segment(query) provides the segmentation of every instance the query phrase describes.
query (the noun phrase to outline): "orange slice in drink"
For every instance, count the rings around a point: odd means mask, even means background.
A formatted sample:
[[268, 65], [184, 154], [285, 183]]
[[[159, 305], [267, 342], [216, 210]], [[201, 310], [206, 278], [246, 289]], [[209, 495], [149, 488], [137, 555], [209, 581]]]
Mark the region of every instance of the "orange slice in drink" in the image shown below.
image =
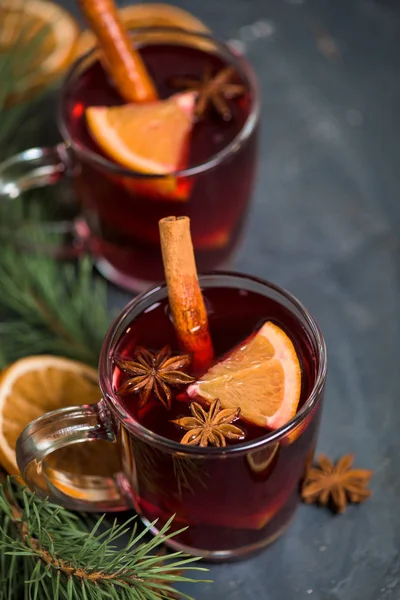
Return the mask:
[[17, 102], [29, 96], [48, 84], [60, 75], [75, 59], [77, 43], [81, 30], [74, 18], [63, 8], [58, 4], [45, 0], [1, 0], [0, 5], [0, 52], [12, 51], [15, 47], [19, 52], [19, 59], [16, 65], [15, 76], [18, 80], [17, 88], [11, 97], [6, 100], [10, 103]]
[[195, 95], [191, 93], [181, 93], [172, 96], [166, 100], [157, 101], [145, 104], [129, 104], [111, 107], [91, 107], [86, 110], [87, 120], [90, 132], [95, 140], [104, 152], [115, 161], [121, 165], [135, 171], [146, 174], [164, 175], [172, 173], [180, 168], [183, 162], [193, 123], [193, 118], [195, 103]]
[[[196, 17], [187, 11], [172, 5], [161, 3], [150, 3], [148, 4], [136, 4], [124, 7], [119, 10], [119, 14], [123, 23], [127, 29], [135, 29], [152, 27], [165, 27], [178, 28], [188, 31], [205, 33], [209, 33], [209, 29]], [[96, 43], [96, 39], [93, 33], [89, 30], [85, 30], [80, 36], [76, 51], [78, 57], [93, 48]], [[165, 33], [157, 37], [153, 32], [150, 36], [137, 36], [137, 41], [141, 42], [146, 41], [146, 37], [153, 42], [155, 38], [159, 37], [160, 40], [165, 39]], [[185, 36], [177, 32], [170, 33], [175, 41], [185, 40]], [[203, 45], [209, 47], [210, 43], [205, 40], [198, 39]]]
[[135, 178], [123, 180], [132, 192], [158, 199], [166, 199], [174, 201], [187, 201], [191, 189], [184, 178], [177, 178], [170, 174], [184, 167], [187, 157], [195, 105], [195, 93], [187, 92], [174, 95], [167, 99], [145, 104], [129, 104], [112, 107], [91, 107], [87, 109], [86, 114], [89, 129], [93, 137], [103, 151], [117, 163], [134, 171], [145, 174], [162, 175], [160, 179]]
[[298, 358], [292, 342], [285, 332], [272, 322], [266, 322], [254, 336], [246, 340], [223, 360], [215, 365], [199, 380], [187, 388], [188, 395], [193, 398], [197, 397], [209, 404], [218, 397], [223, 408], [240, 408], [243, 420], [262, 427], [277, 429], [293, 418], [297, 410], [301, 389], [301, 370]]

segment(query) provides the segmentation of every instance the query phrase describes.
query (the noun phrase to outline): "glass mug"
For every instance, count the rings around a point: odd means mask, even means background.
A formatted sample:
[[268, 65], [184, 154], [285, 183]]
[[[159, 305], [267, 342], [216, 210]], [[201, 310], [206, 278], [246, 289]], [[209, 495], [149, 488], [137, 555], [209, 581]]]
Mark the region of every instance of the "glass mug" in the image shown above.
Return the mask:
[[[115, 391], [113, 384], [113, 356], [124, 334], [134, 332], [135, 344], [146, 345], [140, 329], [143, 318], [158, 322], [157, 314], [169, 322], [165, 312], [168, 294], [165, 285], [160, 285], [142, 294], [129, 303], [111, 325], [104, 341], [99, 364], [99, 380], [103, 398], [96, 404], [62, 409], [46, 414], [27, 426], [18, 439], [16, 448], [18, 465], [26, 483], [41, 496], [72, 509], [87, 511], [102, 511], [135, 509], [145, 524], [153, 523], [152, 531], [157, 532], [174, 513], [173, 530], [189, 527], [167, 542], [168, 546], [195, 555], [218, 561], [241, 556], [261, 548], [275, 540], [285, 529], [292, 517], [299, 502], [299, 489], [305, 470], [312, 459], [317, 435], [327, 368], [325, 343], [317, 324], [305, 308], [289, 293], [267, 282], [248, 276], [232, 273], [217, 273], [199, 277], [208, 305], [207, 294], [238, 293], [242, 297], [254, 292], [263, 306], [261, 313], [265, 319], [264, 308], [273, 303], [288, 316], [291, 328], [296, 336], [303, 368], [303, 381], [307, 380], [305, 400], [295, 417], [280, 429], [267, 433], [263, 437], [220, 448], [187, 446], [152, 432], [135, 420]], [[103, 461], [100, 457], [96, 476], [60, 476], [48, 463], [54, 451], [71, 452], [72, 444], [97, 441], [107, 445], [112, 444], [121, 460], [121, 471], [102, 476]], [[237, 308], [232, 301], [226, 309], [233, 319]], [[155, 340], [154, 329], [146, 340]], [[161, 343], [162, 335], [157, 327], [157, 334]]]
[[[0, 165], [0, 198], [12, 198], [29, 189], [55, 183], [65, 176], [71, 177], [81, 210], [81, 216], [71, 224], [76, 253], [88, 251], [94, 255], [99, 271], [112, 282], [134, 291], [143, 291], [163, 279], [158, 227], [158, 220], [171, 214], [190, 216], [193, 242], [199, 271], [206, 272], [221, 268], [229, 262], [238, 243], [245, 223], [255, 175], [260, 107], [256, 76], [244, 57], [206, 35], [165, 28], [149, 28], [130, 32], [136, 44], [142, 47], [146, 60], [161, 94], [165, 96], [177, 91], [165, 83], [172, 76], [183, 77], [189, 75], [192, 67], [198, 71], [205, 54], [216, 71], [227, 65], [233, 66], [243, 82], [246, 92], [239, 100], [234, 119], [226, 123], [213, 117], [207, 117], [207, 123], [196, 125], [192, 138], [193, 165], [171, 175], [146, 176], [118, 165], [107, 158], [93, 141], [87, 129], [84, 113], [86, 106], [120, 104], [121, 100], [100, 67], [98, 48], [90, 51], [76, 62], [67, 75], [61, 91], [58, 109], [58, 126], [64, 141], [53, 148], [33, 148], [11, 158]], [[164, 194], [173, 181], [176, 188], [170, 196]], [[206, 137], [201, 127], [211, 128]]]

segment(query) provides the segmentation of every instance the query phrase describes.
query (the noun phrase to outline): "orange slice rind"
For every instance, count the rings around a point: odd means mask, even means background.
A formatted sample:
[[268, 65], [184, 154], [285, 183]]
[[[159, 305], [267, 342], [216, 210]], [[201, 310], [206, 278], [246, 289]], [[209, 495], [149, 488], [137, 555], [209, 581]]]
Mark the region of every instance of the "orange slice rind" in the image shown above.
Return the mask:
[[187, 389], [187, 393], [192, 398], [198, 397], [209, 405], [215, 398], [219, 398], [223, 408], [240, 408], [242, 419], [259, 426], [271, 429], [277, 429], [292, 419], [296, 413], [300, 398], [301, 388], [301, 367], [293, 343], [284, 331], [272, 322], [266, 322], [257, 333], [232, 351], [226, 358], [215, 365], [201, 378]]

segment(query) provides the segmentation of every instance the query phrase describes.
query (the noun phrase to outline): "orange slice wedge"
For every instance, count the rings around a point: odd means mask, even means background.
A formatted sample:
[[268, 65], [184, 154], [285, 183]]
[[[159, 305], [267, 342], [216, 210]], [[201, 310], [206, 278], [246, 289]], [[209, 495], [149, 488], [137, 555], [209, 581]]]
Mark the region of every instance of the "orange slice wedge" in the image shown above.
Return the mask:
[[241, 418], [258, 426], [276, 429], [284, 425], [295, 415], [300, 398], [301, 386], [301, 370], [298, 358], [292, 342], [285, 332], [272, 322], [266, 322], [254, 336], [246, 340], [223, 360], [215, 365], [199, 380], [187, 388], [187, 392], [190, 397], [198, 397], [209, 404], [218, 397], [223, 408], [241, 408]]
[[[97, 402], [101, 397], [96, 370], [78, 362], [63, 358], [43, 355], [33, 356], [19, 360], [6, 369], [0, 376], [0, 464], [11, 474], [19, 474], [15, 452], [16, 441], [25, 426], [35, 419], [47, 412], [64, 407]], [[68, 449], [70, 454], [71, 461], [71, 449]]]
[[142, 173], [162, 175], [172, 173], [180, 168], [183, 163], [193, 123], [193, 118], [195, 103], [195, 95], [189, 92], [174, 95], [167, 99], [146, 104], [129, 104], [111, 107], [91, 107], [86, 110], [86, 115], [90, 133], [104, 152], [118, 163], [128, 168]]
[[16, 102], [28, 97], [48, 84], [62, 73], [75, 59], [77, 42], [79, 38], [81, 30], [74, 18], [63, 8], [58, 4], [45, 0], [3, 0], [0, 4], [0, 52], [6, 52], [15, 48], [19, 49], [20, 56], [17, 66], [15, 75], [19, 79], [18, 89], [7, 102]]
[[[148, 4], [138, 4], [132, 5], [119, 9], [119, 14], [123, 22], [127, 29], [154, 27], [171, 27], [180, 28], [187, 31], [209, 33], [209, 29], [196, 17], [187, 11], [172, 5], [161, 3], [150, 3]], [[79, 56], [93, 48], [96, 43], [96, 39], [93, 33], [89, 30], [85, 30], [80, 36], [76, 50], [77, 56]], [[178, 31], [172, 34], [176, 42], [185, 38]], [[154, 40], [154, 33], [149, 39]], [[166, 37], [163, 33], [160, 39]], [[205, 45], [207, 40], [201, 40]], [[138, 41], [142, 41], [139, 37]], [[143, 39], [145, 42], [146, 36]]]

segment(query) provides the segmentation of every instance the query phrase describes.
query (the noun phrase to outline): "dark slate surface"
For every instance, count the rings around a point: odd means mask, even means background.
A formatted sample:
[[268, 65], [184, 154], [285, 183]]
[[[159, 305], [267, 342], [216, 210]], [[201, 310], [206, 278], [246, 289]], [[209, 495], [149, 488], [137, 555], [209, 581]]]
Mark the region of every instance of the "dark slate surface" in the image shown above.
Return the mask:
[[[400, 415], [398, 343], [400, 336], [399, 288], [400, 166], [399, 160], [400, 48], [399, 38], [400, 12], [395, 0], [222, 0], [175, 2], [199, 15], [220, 38], [234, 40], [243, 48], [259, 75], [263, 102], [263, 132], [259, 176], [246, 240], [236, 268], [272, 280], [290, 289], [310, 308], [322, 326], [329, 348], [330, 371], [319, 448], [333, 457], [352, 451], [357, 455], [357, 466], [374, 469], [373, 497], [363, 506], [350, 508], [344, 516], [334, 517], [319, 508], [301, 506], [288, 534], [264, 552], [243, 562], [210, 567], [214, 584], [189, 587], [196, 600], [291, 600], [400, 600]], [[122, 307], [128, 296], [112, 288], [112, 302]], [[77, 13], [72, 0], [63, 3]]]

